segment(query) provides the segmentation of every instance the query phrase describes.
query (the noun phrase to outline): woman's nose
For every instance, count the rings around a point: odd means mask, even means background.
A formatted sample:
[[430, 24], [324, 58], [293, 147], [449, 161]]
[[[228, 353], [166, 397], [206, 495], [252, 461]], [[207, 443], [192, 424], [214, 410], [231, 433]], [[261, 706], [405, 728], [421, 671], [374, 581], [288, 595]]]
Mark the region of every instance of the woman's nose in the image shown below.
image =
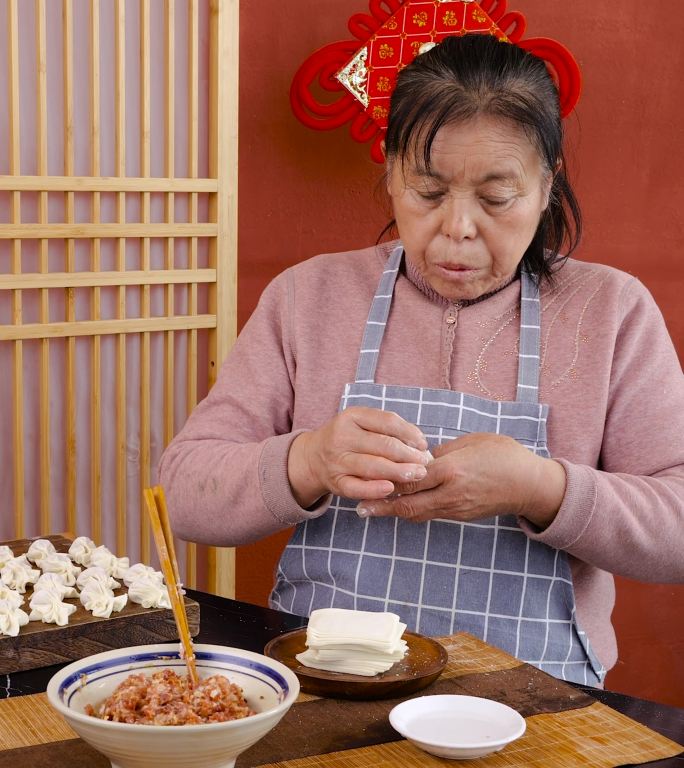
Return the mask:
[[467, 201], [451, 198], [443, 207], [442, 234], [452, 240], [459, 241], [466, 239], [473, 239], [477, 233], [475, 218]]

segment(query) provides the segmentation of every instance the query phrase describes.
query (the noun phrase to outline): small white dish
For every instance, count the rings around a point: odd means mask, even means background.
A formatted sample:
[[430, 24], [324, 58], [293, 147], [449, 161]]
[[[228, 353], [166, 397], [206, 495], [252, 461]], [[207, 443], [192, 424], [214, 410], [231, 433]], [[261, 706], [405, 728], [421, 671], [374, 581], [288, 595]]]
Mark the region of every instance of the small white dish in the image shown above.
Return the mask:
[[462, 695], [429, 695], [406, 700], [392, 709], [389, 715], [391, 726], [413, 744], [425, 751], [440, 757], [451, 759], [474, 759], [497, 751], [524, 734], [527, 725], [524, 718], [511, 707], [489, 699]]

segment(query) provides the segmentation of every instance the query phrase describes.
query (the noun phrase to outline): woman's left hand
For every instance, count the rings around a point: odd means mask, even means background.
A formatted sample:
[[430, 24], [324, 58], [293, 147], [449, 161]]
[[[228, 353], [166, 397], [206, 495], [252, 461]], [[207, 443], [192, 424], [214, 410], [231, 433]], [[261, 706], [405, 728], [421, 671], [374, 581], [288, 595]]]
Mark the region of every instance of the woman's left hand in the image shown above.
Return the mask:
[[553, 521], [563, 500], [566, 483], [565, 471], [558, 462], [537, 455], [512, 438], [488, 433], [472, 433], [443, 444], [432, 451], [435, 459], [429, 466], [426, 478], [420, 481], [407, 483], [396, 487], [396, 495], [382, 500], [377, 499], [360, 502], [357, 509], [360, 516], [396, 516], [417, 522], [438, 518], [465, 522], [503, 514], [522, 515], [539, 528], [544, 529]]

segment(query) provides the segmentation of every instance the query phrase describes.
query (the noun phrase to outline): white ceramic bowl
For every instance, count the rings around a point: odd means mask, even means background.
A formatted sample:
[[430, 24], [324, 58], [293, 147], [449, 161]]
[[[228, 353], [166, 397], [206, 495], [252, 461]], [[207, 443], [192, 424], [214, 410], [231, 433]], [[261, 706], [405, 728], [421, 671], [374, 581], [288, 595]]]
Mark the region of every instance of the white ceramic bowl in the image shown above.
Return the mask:
[[517, 711], [501, 703], [483, 698], [459, 695], [429, 695], [406, 700], [392, 709], [389, 716], [391, 726], [404, 737], [423, 750], [438, 756], [451, 759], [474, 759], [498, 750], [521, 736], [526, 728], [525, 720]]
[[98, 705], [112, 693], [118, 684], [133, 672], [153, 672], [163, 668], [172, 668], [180, 674], [185, 674], [185, 663], [180, 657], [180, 647], [178, 643], [130, 647], [99, 653], [69, 664], [51, 678], [47, 687], [47, 699], [81, 738], [109, 758], [114, 768], [232, 768], [237, 756], [255, 743], [274, 727], [298, 697], [299, 683], [294, 673], [278, 661], [256, 653], [236, 648], [198, 644], [194, 646], [200, 678], [221, 673], [243, 689], [246, 700], [256, 714], [245, 718], [226, 722], [179, 726], [165, 726], [130, 724], [107, 721], [85, 714], [85, 705]]

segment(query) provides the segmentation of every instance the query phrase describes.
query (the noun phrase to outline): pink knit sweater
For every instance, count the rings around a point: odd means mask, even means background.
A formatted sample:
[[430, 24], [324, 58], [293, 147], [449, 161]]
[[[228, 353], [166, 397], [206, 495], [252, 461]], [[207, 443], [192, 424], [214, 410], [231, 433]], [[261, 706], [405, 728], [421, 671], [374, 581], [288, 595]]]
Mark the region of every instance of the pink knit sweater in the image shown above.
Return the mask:
[[[567, 491], [556, 520], [541, 535], [526, 527], [528, 535], [569, 553], [575, 586], [578, 620], [603, 664], [610, 669], [618, 653], [610, 618], [615, 599], [612, 573], [658, 583], [684, 580], [684, 376], [660, 312], [644, 286], [632, 276], [606, 266], [570, 260], [557, 272], [554, 286], [542, 286], [542, 363], [540, 399], [549, 405], [548, 447], [567, 472]], [[328, 499], [312, 510], [301, 509], [292, 496], [287, 477], [287, 451], [296, 434], [320, 425], [336, 413], [344, 384], [353, 381], [364, 324], [389, 246], [316, 257], [286, 270], [269, 285], [222, 368], [217, 383], [166, 450], [160, 464], [160, 481], [164, 485], [175, 532], [184, 539], [227, 546], [241, 545], [324, 512]], [[376, 382], [459, 390], [492, 399], [515, 400], [520, 287], [519, 280], [487, 299], [458, 309], [456, 327], [444, 321], [454, 310], [409, 267], [399, 278], [377, 369]]]

